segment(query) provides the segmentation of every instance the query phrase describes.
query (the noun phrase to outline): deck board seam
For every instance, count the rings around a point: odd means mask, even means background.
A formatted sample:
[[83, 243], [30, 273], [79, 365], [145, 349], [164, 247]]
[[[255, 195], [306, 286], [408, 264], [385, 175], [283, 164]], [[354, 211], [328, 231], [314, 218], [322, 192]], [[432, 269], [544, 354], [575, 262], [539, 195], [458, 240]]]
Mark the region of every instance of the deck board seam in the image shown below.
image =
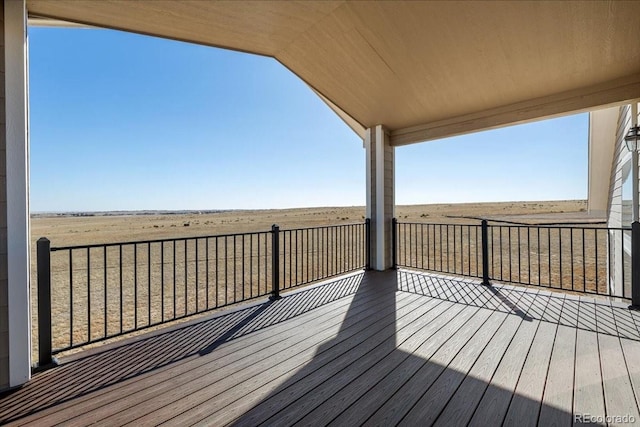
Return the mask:
[[[542, 410], [544, 399], [545, 394], [547, 391], [547, 387], [549, 379], [549, 375], [551, 364], [553, 360], [554, 354], [557, 350], [556, 345], [556, 339], [557, 341], [559, 327], [562, 320], [562, 314], [565, 308], [566, 300], [567, 299], [563, 298], [562, 303], [560, 314], [558, 318], [558, 323], [555, 328], [554, 337], [545, 374], [545, 379], [541, 397], [540, 402], [536, 424], [538, 427], [540, 424], [540, 418], [542, 414]], [[575, 380], [575, 351], [574, 354], [574, 360], [572, 378], [572, 385]], [[577, 341], [577, 335], [574, 339], [574, 348]]]
[[[455, 338], [457, 334], [461, 331], [463, 326], [468, 324], [475, 316], [483, 311], [478, 307], [472, 306], [467, 307], [476, 311], [471, 315], [456, 330], [451, 332], [444, 340], [433, 349], [431, 350], [431, 354], [434, 355], [444, 347], [451, 340]], [[329, 424], [333, 422], [344, 413], [348, 411], [364, 398], [373, 388], [376, 385], [383, 381], [391, 375], [393, 371], [387, 373], [374, 384], [357, 399], [336, 415], [333, 419], [329, 421]], [[428, 338], [417, 348], [420, 348], [424, 345], [434, 336], [448, 325], [443, 325]], [[390, 395], [386, 400], [379, 405], [381, 408], [394, 395]], [[476, 333], [484, 323], [490, 316], [487, 317], [477, 328]], [[406, 381], [404, 383], [397, 386], [398, 390]], [[431, 298], [435, 300], [439, 298]], [[401, 366], [402, 362], [397, 366]], [[409, 355], [404, 360], [408, 359]], [[419, 366], [416, 371], [420, 369]], [[411, 379], [410, 376], [407, 381]]]
[[[365, 336], [365, 334], [358, 334], [359, 340], [357, 344], [350, 346], [355, 347], [366, 341], [366, 339], [376, 334], [379, 329], [383, 328], [386, 324], [380, 327], [369, 334]], [[248, 380], [243, 380], [242, 382], [234, 384], [230, 387], [217, 393], [216, 396], [217, 396], [230, 390], [251, 379], [251, 378], [246, 379]], [[415, 296], [417, 297], [409, 300], [411, 301], [403, 308], [407, 309], [413, 305], [419, 303], [419, 297]], [[291, 368], [287, 371], [268, 381], [271, 382], [284, 375], [288, 372], [294, 369], [298, 366], [306, 362], [303, 361]], [[317, 345], [311, 345], [305, 350], [298, 351], [296, 355], [300, 354], [306, 351], [311, 351]], [[344, 337], [343, 340], [335, 343], [331, 346], [322, 351], [325, 352], [343, 342], [345, 341]], [[356, 324], [352, 325], [357, 332], [364, 327], [360, 325], [361, 321]], [[227, 407], [241, 398], [236, 399], [223, 406], [217, 412]], [[205, 385], [200, 389], [195, 391], [200, 391], [213, 385], [210, 383]], [[322, 341], [316, 344], [320, 345], [325, 342], [330, 342], [332, 338]], [[394, 313], [390, 313], [383, 318], [386, 318], [395, 316], [395, 311]], [[139, 419], [149, 414], [147, 413], [141, 415], [135, 419]], [[255, 388], [244, 393], [243, 396], [255, 390]], [[377, 313], [372, 313], [369, 317], [374, 317]], [[359, 328], [355, 329], [356, 326], [359, 326]], [[378, 318], [378, 323], [380, 320]], [[194, 406], [198, 406], [197, 404]]]
[[[281, 352], [286, 351], [290, 348], [295, 347], [306, 340], [310, 338], [314, 338], [314, 336], [311, 336], [301, 341], [291, 345], [277, 353], [271, 354], [267, 357], [272, 357]], [[217, 367], [213, 370], [207, 373], [207, 375], [212, 375], [217, 372], [226, 367], [226, 365], [222, 367]], [[145, 400], [141, 401], [136, 401], [132, 407], [137, 406], [144, 402], [154, 398], [150, 397]], [[296, 353], [296, 355], [308, 350], [308, 349], [313, 347], [316, 344], [314, 344], [309, 347], [301, 350]], [[377, 314], [376, 312], [372, 312], [364, 318], [371, 318]], [[407, 305], [409, 305], [418, 300], [416, 298], [412, 301], [409, 297], [408, 300]], [[175, 376], [174, 376], [164, 381], [164, 382], [175, 381]], [[215, 363], [215, 359], [214, 361], [205, 362], [203, 366]], [[210, 386], [215, 383], [209, 383], [203, 386], [205, 388]], [[103, 421], [116, 414], [112, 414], [102, 419]], [[239, 372], [242, 370], [250, 368], [251, 367], [245, 367], [235, 372]], [[351, 326], [356, 326], [360, 324], [360, 321]], [[154, 383], [150, 387], [155, 387], [158, 385]], [[188, 375], [189, 371], [182, 374], [180, 375]], [[322, 339], [324, 340], [320, 342], [325, 342], [327, 339]], [[390, 312], [387, 316], [393, 315]], [[237, 386], [239, 384], [234, 384], [233, 387]], [[147, 414], [141, 414], [140, 417], [141, 417]], [[373, 310], [366, 310], [369, 311], [375, 311]], [[148, 387], [143, 390], [146, 390]], [[217, 382], [221, 380], [215, 381]]]
[[[496, 307], [493, 312], [505, 314], [499, 325], [490, 337], [486, 341], [486, 342], [482, 348], [478, 353], [476, 359], [473, 361], [464, 375], [466, 380], [468, 375], [471, 371], [481, 356], [485, 351], [493, 339], [503, 326], [511, 313], [505, 313], [501, 311]], [[447, 402], [443, 405], [438, 414], [433, 420], [433, 424], [435, 424], [440, 416], [444, 411], [464, 381], [464, 378], [448, 397]], [[398, 424], [402, 423], [402, 421], [413, 409], [417, 405], [421, 398], [425, 396], [436, 381], [447, 371], [443, 370], [424, 392], [422, 396], [415, 403], [405, 414]], [[512, 340], [524, 319], [521, 318], [516, 329], [512, 335], [510, 341]], [[522, 299], [522, 293], [520, 293], [517, 301], [513, 304], [517, 304]], [[509, 290], [509, 293], [504, 297], [508, 297], [514, 290]], [[504, 348], [508, 348], [508, 344], [507, 346]], [[461, 347], [460, 351], [462, 351]]]
[[547, 300], [547, 304], [545, 304], [543, 311], [540, 317], [537, 321], [536, 332], [535, 330], [534, 338], [529, 345], [529, 347], [526, 355], [524, 358], [522, 366], [518, 375], [518, 378], [514, 385], [513, 393], [512, 393], [507, 406], [506, 410], [500, 423], [502, 425], [504, 425], [507, 416], [512, 403], [513, 403], [513, 398], [522, 377], [522, 373], [526, 365], [526, 362], [529, 357], [535, 338], [540, 330], [540, 326], [544, 320], [542, 319], [545, 313], [548, 306], [548, 298]]
[[571, 410], [572, 416], [575, 416], [575, 412], [576, 410], [575, 406], [576, 392], [576, 379], [577, 375], [576, 373], [577, 369], [578, 353], [578, 333], [579, 329], [577, 328], [580, 316], [581, 304], [577, 303], [576, 320], [576, 328], [575, 333], [576, 333], [574, 345], [573, 370], [574, 369], [572, 388], [571, 406]]
[[[627, 374], [636, 405], [636, 409], [640, 412], [640, 406], [638, 397], [636, 389], [633, 385], [634, 383], [629, 366], [622, 341], [622, 337], [618, 333], [618, 340], [625, 365], [625, 369]], [[614, 313], [612, 312], [613, 322], [616, 327], [616, 330], [618, 330], [618, 326], [616, 318]], [[613, 307], [610, 308], [613, 312]]]
[[[432, 355], [429, 359], [423, 361], [419, 368], [402, 384], [398, 386], [397, 390], [383, 402], [380, 403], [379, 407], [381, 408], [397, 394], [400, 389], [410, 382], [421, 369], [430, 361], [432, 356], [436, 354], [434, 351]], [[480, 326], [472, 335], [469, 340], [477, 334], [484, 326], [491, 317], [498, 312], [494, 310], [494, 312], [484, 320]], [[449, 336], [438, 348], [438, 350], [456, 334], [461, 329], [459, 328]], [[399, 424], [415, 405], [420, 398], [418, 398], [410, 408], [408, 408], [404, 415], [400, 419], [398, 423]], [[451, 356], [451, 362], [460, 352], [465, 346], [464, 344]], [[434, 382], [440, 377], [441, 373], [439, 373], [427, 389], [427, 391]], [[375, 412], [365, 420], [363, 424], [366, 424], [375, 414]]]
[[[524, 318], [521, 319], [516, 329], [509, 340], [505, 348], [505, 350], [502, 354], [490, 378], [485, 387], [485, 389], [479, 397], [475, 407], [468, 419], [468, 423], [472, 420], [488, 388], [492, 382], [495, 375], [506, 354], [508, 349], [511, 345], [521, 327], [524, 322]], [[450, 402], [450, 401], [457, 392], [462, 383], [451, 396], [448, 402], [442, 409], [438, 415], [434, 420], [434, 424], [436, 423]], [[521, 301], [524, 294], [521, 292], [515, 304]], [[530, 306], [533, 302], [533, 300], [527, 305]]]
[[600, 342], [600, 334], [598, 324], [598, 314], [595, 303], [593, 309], [594, 317], [595, 331], [596, 341], [600, 371], [601, 389], [602, 392], [603, 406], [605, 412], [605, 416], [608, 414], [606, 394], [605, 391], [605, 381], [604, 372], [602, 366], [602, 355], [600, 349], [601, 349]]
[[[371, 384], [359, 397], [332, 418], [327, 424], [331, 423], [360, 399], [374, 389], [377, 384], [384, 380], [387, 376], [391, 374], [392, 370]], [[463, 323], [455, 331], [451, 333], [451, 337], [452, 337], [482, 311], [479, 307], [467, 306], [473, 311]], [[415, 346], [419, 348], [440, 331], [448, 325], [443, 324], [436, 330], [430, 333], [429, 336], [422, 339], [420, 343]], [[413, 354], [408, 354], [396, 363], [395, 367], [399, 366]], [[298, 420], [302, 419], [315, 410], [327, 401], [326, 399]], [[359, 377], [367, 374], [366, 373], [375, 368], [376, 364], [375, 363], [359, 376]], [[340, 389], [342, 390], [358, 379], [357, 377]], [[385, 358], [389, 356], [389, 354], [385, 355]], [[418, 333], [423, 330], [422, 328]]]
[[[433, 381], [429, 385], [420, 396], [403, 415], [400, 419], [397, 424], [398, 425], [402, 424], [404, 420], [407, 416], [416, 406], [424, 396], [428, 393], [431, 388], [446, 371], [449, 367], [452, 362], [456, 359], [460, 353], [466, 346], [466, 342], [455, 354], [441, 372], [437, 374]], [[506, 319], [507, 315], [504, 313], [494, 310], [494, 312], [484, 321], [482, 325], [478, 330], [474, 332], [473, 336], [467, 341], [469, 341], [484, 327], [491, 317], [503, 315], [503, 319], [500, 322], [498, 326], [491, 336], [487, 341], [490, 341]], [[486, 348], [487, 342], [479, 353], [480, 354]], [[429, 363], [426, 360], [425, 363]], [[411, 380], [409, 379], [407, 382]]]
[[[152, 375], [150, 376], [153, 376], [161, 373], [167, 370], [172, 369], [173, 369], [179, 365], [182, 365], [188, 363], [193, 362], [193, 357], [190, 358], [184, 359], [182, 360], [184, 361], [180, 361], [175, 364], [169, 365], [165, 367], [163, 367], [167, 369], [158, 370], [154, 371]], [[364, 305], [366, 308], [363, 311], [367, 311], [373, 309], [370, 307], [366, 307], [366, 303], [368, 301], [363, 301], [362, 304], [358, 304], [358, 306]], [[93, 393], [90, 393], [89, 400], [102, 394], [104, 393], [100, 393], [99, 395], [93, 395]], [[337, 310], [341, 310], [340, 306], [336, 308], [332, 308], [329, 312], [330, 313]], [[230, 356], [234, 353], [232, 352], [228, 354], [223, 356], [224, 357], [228, 357]], [[324, 314], [320, 315], [318, 315], [314, 317], [316, 319], [322, 316], [324, 316]], [[363, 312], [361, 311], [360, 311], [355, 314], [358, 315], [362, 313]], [[262, 333], [266, 334], [263, 329], [262, 331], [258, 332]], [[106, 390], [105, 392], [107, 393], [113, 390]], [[214, 361], [208, 361], [210, 362], [206, 362], [206, 363], [210, 363]], [[122, 385], [126, 387], [127, 383]], [[80, 402], [76, 402], [76, 404], [82, 403]], [[325, 309], [326, 306], [321, 307]], [[328, 322], [326, 320], [323, 324]], [[66, 409], [67, 408], [63, 408], [62, 410]], [[127, 381], [126, 379], [123, 383]], [[146, 377], [144, 378], [148, 378], [150, 377]], [[156, 385], [155, 382], [154, 385]], [[329, 313], [324, 313], [327, 314]], [[278, 325], [273, 325], [276, 326]], [[264, 338], [267, 339], [269, 338]], [[219, 359], [214, 359], [217, 360]], [[49, 415], [51, 414], [46, 414]]]
[[[500, 360], [498, 364], [486, 386], [484, 391], [480, 397], [477, 404], [469, 418], [468, 425], [472, 422], [475, 416], [491, 385], [494, 382], [495, 376], [503, 361], [511, 344], [517, 333], [524, 322], [521, 322], [517, 330], [514, 334], [511, 341], [507, 347]], [[532, 306], [534, 302], [536, 294], [538, 293], [539, 289], [536, 289], [530, 302], [529, 303], [528, 307]], [[518, 379], [523, 368], [526, 358], [526, 354], [523, 361], [518, 375]], [[538, 326], [540, 325], [540, 321], [537, 321], [536, 329], [533, 332], [532, 337], [534, 337], [537, 332]], [[508, 404], [505, 409], [505, 413], [503, 416], [503, 420], [508, 410]], [[518, 380], [515, 381], [512, 392], [514, 391]], [[529, 348], [532, 345], [532, 341], [529, 345]], [[531, 319], [532, 322], [537, 320]], [[527, 355], [529, 350], [528, 348]]]
[[[339, 389], [335, 391], [336, 394], [348, 386], [359, 377], [366, 374], [370, 370], [374, 368], [376, 364], [388, 357], [394, 350], [391, 350], [385, 354], [376, 362], [370, 366], [362, 373]], [[324, 401], [320, 402], [315, 406], [311, 408], [305, 413], [299, 416], [297, 420], [293, 422], [294, 424], [298, 422], [318, 407], [327, 401], [329, 399], [325, 399]], [[401, 344], [424, 330], [425, 326], [424, 326], [414, 331], [414, 333], [403, 340]], [[436, 333], [447, 325], [446, 322], [422, 341], [425, 342]], [[474, 313], [462, 325], [466, 324], [474, 314], [480, 310], [474, 306]], [[439, 317], [446, 314], [449, 309], [453, 308], [453, 306], [436, 316]], [[314, 391], [315, 388], [307, 391], [303, 396], [305, 396]], [[265, 423], [275, 415], [275, 414], [264, 420], [261, 425]], [[414, 319], [411, 323], [416, 323], [419, 319]], [[465, 309], [462, 308], [458, 315]], [[353, 361], [349, 366], [358, 361]], [[326, 383], [327, 379], [321, 383], [322, 384]], [[406, 325], [406, 327], [410, 327], [412, 325]], [[435, 318], [430, 320], [431, 323]], [[372, 352], [375, 348], [371, 350]], [[438, 299], [431, 299], [434, 300]]]
[[[328, 365], [333, 361], [356, 349], [358, 347], [365, 343], [366, 343], [367, 339], [384, 332], [384, 328], [388, 325], [383, 325], [383, 327], [373, 333], [370, 337], [366, 337], [361, 341], [347, 348], [327, 361], [321, 366], [306, 374], [306, 376], [310, 376], [318, 371], [323, 367]], [[445, 306], [443, 311], [439, 313], [436, 317], [443, 315], [448, 312], [449, 307], [446, 307], [447, 303], [443, 304], [437, 300], [431, 300], [435, 303], [431, 308], [427, 307], [426, 313], [436, 309], [443, 305]], [[241, 399], [242, 395], [224, 407], [218, 408], [215, 412], [208, 415], [210, 417], [222, 411], [227, 407], [233, 403]], [[369, 353], [384, 343], [384, 339], [383, 342], [376, 345], [372, 348], [365, 352], [361, 357]], [[413, 320], [412, 320], [401, 328], [402, 329], [409, 327]], [[347, 364], [349, 365], [356, 362], [359, 360], [354, 360], [350, 362]], [[403, 317], [411, 315], [411, 311], [402, 316]], [[276, 379], [273, 379], [264, 384], [265, 385], [271, 382]], [[255, 390], [251, 390], [246, 394], [253, 392], [258, 389], [253, 389]], [[301, 378], [296, 381], [297, 384], [303, 379]], [[326, 352], [330, 349], [323, 349], [323, 352]], [[416, 303], [419, 303], [419, 297], [416, 301]], [[288, 387], [292, 385], [291, 383]], [[259, 388], [263, 386], [257, 387]]]

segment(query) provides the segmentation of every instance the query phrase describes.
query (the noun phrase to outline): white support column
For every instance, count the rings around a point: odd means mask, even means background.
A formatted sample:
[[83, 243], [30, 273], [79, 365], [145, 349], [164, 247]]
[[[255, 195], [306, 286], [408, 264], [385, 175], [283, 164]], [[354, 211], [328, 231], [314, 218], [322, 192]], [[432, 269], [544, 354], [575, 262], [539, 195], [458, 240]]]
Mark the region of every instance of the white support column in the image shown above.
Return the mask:
[[373, 128], [367, 129], [365, 137], [366, 163], [366, 196], [367, 200], [366, 211], [367, 217], [371, 219], [371, 257], [370, 264], [373, 269], [381, 271], [392, 267], [392, 220], [394, 216], [395, 200], [395, 169], [394, 148], [390, 144], [389, 134], [381, 124]]
[[29, 199], [28, 188], [27, 73], [26, 7], [24, 0], [4, 0], [5, 67], [5, 97], [6, 141], [7, 229], [8, 290], [9, 349], [10, 387], [19, 386], [31, 378], [31, 351], [29, 279]]

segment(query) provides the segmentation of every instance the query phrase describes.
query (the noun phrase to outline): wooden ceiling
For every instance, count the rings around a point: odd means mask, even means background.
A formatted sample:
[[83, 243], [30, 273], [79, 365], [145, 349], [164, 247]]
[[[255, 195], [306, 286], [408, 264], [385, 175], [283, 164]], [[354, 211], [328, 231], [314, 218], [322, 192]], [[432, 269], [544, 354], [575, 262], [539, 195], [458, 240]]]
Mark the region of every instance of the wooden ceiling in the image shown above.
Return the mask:
[[393, 144], [400, 145], [618, 104], [640, 97], [640, 1], [513, 1], [509, 2], [297, 1], [27, 0], [29, 15], [117, 29], [250, 52], [274, 57], [311, 86], [361, 134], [364, 128], [382, 124], [389, 130]]

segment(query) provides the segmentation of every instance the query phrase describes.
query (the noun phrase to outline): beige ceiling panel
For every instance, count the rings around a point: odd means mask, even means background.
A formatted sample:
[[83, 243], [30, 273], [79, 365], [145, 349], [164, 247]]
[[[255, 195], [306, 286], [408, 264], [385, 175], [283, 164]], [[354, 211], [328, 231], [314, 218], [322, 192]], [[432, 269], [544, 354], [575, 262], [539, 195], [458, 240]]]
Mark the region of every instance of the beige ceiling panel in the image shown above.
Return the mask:
[[[383, 124], [406, 143], [415, 142], [413, 127], [428, 129], [472, 129], [468, 122], [502, 125], [510, 118], [551, 115], [583, 109], [598, 101], [617, 103], [628, 95], [612, 82], [640, 73], [640, 1], [517, 1], [503, 2], [335, 1], [265, 1], [61, 0], [26, 0], [30, 13], [43, 16], [167, 37], [273, 56], [299, 76], [334, 105], [364, 127]], [[611, 88], [609, 94], [581, 96], [582, 87], [587, 91], [599, 86]], [[511, 106], [524, 106], [525, 111], [507, 114]], [[570, 99], [557, 95], [571, 92]]]
[[[392, 129], [398, 129], [545, 96], [603, 82], [634, 73], [640, 69], [637, 47], [627, 53], [630, 37], [640, 40], [640, 25], [629, 31], [638, 20], [639, 3], [614, 4], [602, 2], [381, 2], [372, 3], [350, 2], [336, 10], [325, 22], [332, 19], [349, 21], [354, 32], [372, 47], [364, 51], [348, 51], [358, 47], [330, 39], [334, 28], [315, 26], [278, 56], [294, 71], [366, 126], [382, 123]], [[394, 78], [372, 79], [375, 63], [380, 61], [394, 73]], [[343, 70], [346, 54], [357, 55], [359, 65]], [[359, 107], [358, 98], [387, 105]], [[311, 57], [303, 54], [307, 49], [318, 54]], [[605, 38], [597, 28], [609, 29]], [[327, 69], [321, 76], [317, 73], [318, 66]], [[345, 72], [350, 76], [346, 89]], [[618, 26], [625, 31], [616, 32]], [[320, 52], [316, 46], [324, 46]], [[345, 33], [340, 38], [351, 36]]]
[[273, 56], [299, 34], [340, 5], [343, 1], [323, 1], [319, 2], [299, 1], [282, 1], [278, 2], [262, 1], [144, 0], [140, 1], [128, 0], [28, 0], [28, 8], [30, 14], [159, 36]]

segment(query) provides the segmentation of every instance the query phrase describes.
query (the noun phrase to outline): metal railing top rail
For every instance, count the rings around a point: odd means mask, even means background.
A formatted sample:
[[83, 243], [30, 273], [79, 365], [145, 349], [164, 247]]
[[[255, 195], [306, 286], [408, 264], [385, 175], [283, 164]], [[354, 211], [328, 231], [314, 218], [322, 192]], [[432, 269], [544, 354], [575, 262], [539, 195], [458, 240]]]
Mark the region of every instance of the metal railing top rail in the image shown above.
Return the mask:
[[272, 230], [264, 230], [260, 231], [255, 231], [240, 233], [235, 233], [212, 235], [193, 236], [185, 237], [177, 237], [161, 239], [154, 239], [130, 241], [118, 242], [112, 242], [93, 244], [52, 247], [49, 249], [53, 252], [56, 251], [108, 247], [116, 247], [122, 245], [147, 244], [152, 243], [175, 242], [189, 240], [211, 239], [229, 237], [236, 237], [272, 233]]
[[350, 226], [361, 226], [365, 225], [365, 221], [361, 222], [355, 222], [345, 223], [330, 225], [322, 225], [306, 227], [290, 228], [282, 228], [278, 229], [282, 232], [287, 231], [295, 231], [306, 230], [317, 229], [336, 228]]
[[[488, 227], [521, 228], [542, 228], [565, 229], [585, 229], [589, 230], [594, 229], [604, 229], [616, 231], [631, 231], [631, 226], [615, 227], [604, 227], [596, 224], [592, 225], [588, 224], [580, 225], [566, 225], [544, 224], [530, 224], [530, 225], [518, 223], [519, 224], [505, 223], [500, 222], [492, 224], [493, 220], [488, 219], [487, 222]], [[429, 222], [413, 222], [396, 220], [397, 225], [422, 225], [453, 226], [481, 227], [481, 223], [451, 223]]]
[[[57, 251], [94, 248], [113, 247], [121, 245], [147, 244], [152, 243], [173, 242], [189, 240], [222, 238], [227, 237], [236, 237], [261, 234], [264, 233], [273, 233], [272, 229], [267, 230], [253, 231], [248, 232], [220, 234], [182, 237], [177, 237], [158, 239], [137, 240], [117, 242], [111, 242], [92, 244], [79, 245], [59, 246], [49, 248], [52, 252]], [[345, 226], [354, 226], [363, 225], [365, 222], [355, 222], [333, 225], [321, 225], [308, 227], [290, 228], [280, 228], [279, 231], [295, 231], [316, 229], [323, 228], [337, 228]]]
[[427, 222], [411, 222], [395, 220], [397, 224], [408, 225], [427, 225], [450, 226], [459, 226], [478, 227], [482, 224], [478, 223], [449, 223]]

